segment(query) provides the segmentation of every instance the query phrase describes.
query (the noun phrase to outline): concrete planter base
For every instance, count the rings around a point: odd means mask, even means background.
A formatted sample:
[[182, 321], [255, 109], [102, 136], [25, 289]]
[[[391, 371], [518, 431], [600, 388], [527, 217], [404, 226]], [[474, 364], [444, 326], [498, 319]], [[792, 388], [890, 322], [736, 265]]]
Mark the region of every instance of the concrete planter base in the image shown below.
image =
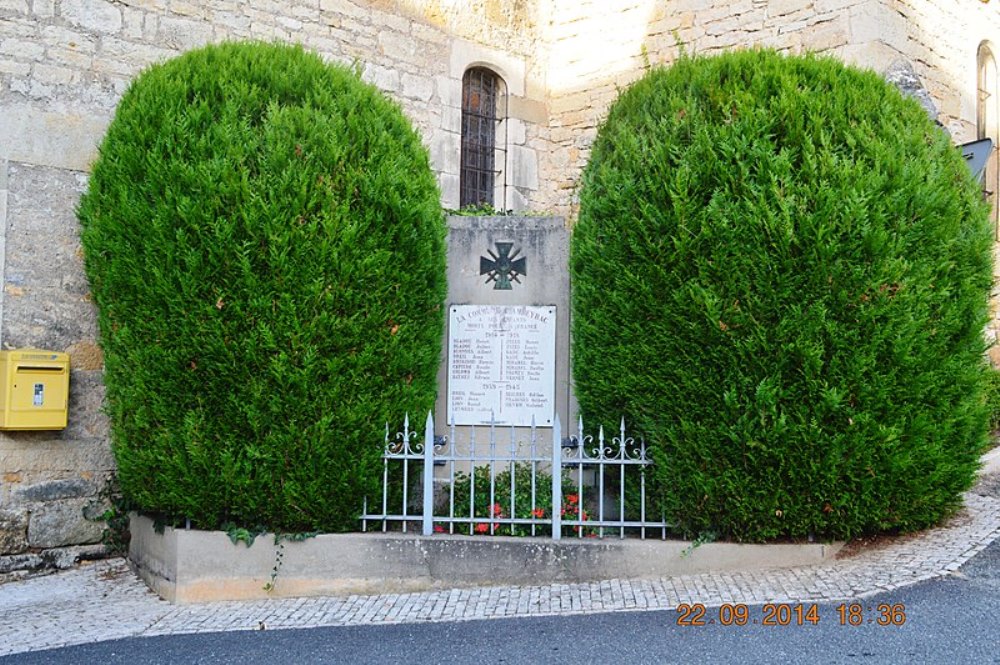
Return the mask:
[[470, 586], [576, 583], [616, 578], [656, 578], [695, 573], [761, 569], [815, 564], [831, 559], [844, 543], [755, 545], [705, 543], [684, 556], [690, 544], [682, 541], [597, 539], [552, 541], [544, 538], [480, 537], [438, 535], [427, 538], [411, 535], [372, 533], [328, 534], [298, 542], [285, 542], [281, 566], [270, 589], [266, 589], [277, 559], [273, 535], [260, 535], [251, 547], [232, 543], [226, 533], [166, 528], [162, 534], [155, 533], [151, 519], [132, 514], [130, 560], [150, 588], [165, 599], [176, 603], [328, 595], [395, 593]]

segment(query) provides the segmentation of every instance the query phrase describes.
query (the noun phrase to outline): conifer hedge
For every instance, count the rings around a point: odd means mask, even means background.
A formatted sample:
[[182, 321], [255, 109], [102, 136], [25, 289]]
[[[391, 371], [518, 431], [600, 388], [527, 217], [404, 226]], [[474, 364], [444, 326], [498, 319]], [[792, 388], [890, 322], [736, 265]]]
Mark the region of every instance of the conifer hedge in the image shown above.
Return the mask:
[[921, 108], [878, 77], [821, 57], [784, 57], [769, 51], [746, 51], [711, 57], [685, 57], [669, 68], [653, 70], [619, 96], [600, 130], [581, 184], [580, 218], [572, 239], [574, 372], [577, 397], [585, 415], [612, 424], [624, 413], [653, 446], [661, 507], [682, 533], [756, 541], [784, 537], [847, 538], [872, 531], [921, 529], [955, 509], [973, 477], [987, 432], [983, 330], [991, 281], [991, 232], [982, 195], [957, 151]]
[[79, 211], [87, 272], [98, 309], [113, 446], [123, 491], [140, 509], [214, 528], [226, 522], [283, 531], [355, 529], [363, 495], [375, 496], [385, 422], [432, 409], [441, 342], [445, 283], [444, 223], [426, 150], [397, 105], [349, 71], [296, 47], [257, 43], [230, 43], [199, 49], [145, 71], [128, 87], [108, 131]]

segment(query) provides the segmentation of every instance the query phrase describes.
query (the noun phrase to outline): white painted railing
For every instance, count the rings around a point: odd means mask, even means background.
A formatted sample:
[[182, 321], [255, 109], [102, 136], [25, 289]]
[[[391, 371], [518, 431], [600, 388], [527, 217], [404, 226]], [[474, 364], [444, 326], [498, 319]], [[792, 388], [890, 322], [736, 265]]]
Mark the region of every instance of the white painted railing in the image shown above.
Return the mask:
[[[456, 427], [452, 425], [447, 436], [435, 437], [432, 413], [428, 413], [421, 442], [418, 431], [410, 427], [408, 414], [402, 431], [392, 436], [387, 424], [384, 441], [381, 510], [373, 513], [366, 497], [361, 518], [364, 532], [373, 526], [384, 531], [418, 529], [427, 537], [436, 533], [501, 534], [560, 537], [566, 532], [579, 538], [636, 535], [644, 539], [652, 528], [664, 539], [669, 525], [664, 519], [650, 520], [647, 510], [646, 469], [652, 465], [643, 440], [627, 436], [623, 419], [617, 436], [607, 440], [602, 426], [596, 438], [584, 434], [582, 419], [578, 423], [577, 434], [564, 440], [558, 415], [551, 430], [551, 442], [539, 442], [540, 429], [532, 425], [525, 441], [518, 440], [518, 429], [489, 424], [485, 450], [477, 449], [476, 428], [471, 428], [468, 444], [456, 445]], [[410, 491], [420, 486], [420, 502], [411, 502]], [[500, 445], [499, 433], [509, 428], [506, 448]], [[638, 494], [628, 507], [627, 491]]]

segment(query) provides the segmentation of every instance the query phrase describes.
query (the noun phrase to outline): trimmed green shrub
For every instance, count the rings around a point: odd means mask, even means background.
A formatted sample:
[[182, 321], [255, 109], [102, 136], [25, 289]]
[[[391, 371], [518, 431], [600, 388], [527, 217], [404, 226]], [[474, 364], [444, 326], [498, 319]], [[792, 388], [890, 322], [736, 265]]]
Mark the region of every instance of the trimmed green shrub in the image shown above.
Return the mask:
[[986, 206], [959, 153], [920, 108], [878, 77], [821, 57], [783, 57], [771, 51], [745, 51], [713, 57], [685, 57], [668, 69], [653, 70], [620, 95], [599, 132], [582, 182], [580, 218], [572, 240], [574, 372], [577, 396], [585, 416], [613, 424], [624, 413], [652, 445], [662, 509], [684, 535], [716, 532], [722, 537], [750, 541], [814, 535], [839, 539], [882, 530], [911, 530], [933, 524], [960, 504], [960, 492], [970, 486], [986, 436], [984, 328], [991, 278], [990, 233]]
[[356, 529], [363, 496], [377, 494], [384, 423], [399, 420], [404, 411], [424, 413], [433, 406], [443, 327], [442, 304], [446, 290], [443, 216], [427, 153], [399, 108], [354, 73], [296, 47], [255, 43], [232, 43], [199, 49], [143, 72], [126, 91], [104, 140], [79, 212], [87, 269], [98, 311], [113, 445], [123, 491], [143, 510], [190, 519], [206, 529], [228, 522], [285, 531]]

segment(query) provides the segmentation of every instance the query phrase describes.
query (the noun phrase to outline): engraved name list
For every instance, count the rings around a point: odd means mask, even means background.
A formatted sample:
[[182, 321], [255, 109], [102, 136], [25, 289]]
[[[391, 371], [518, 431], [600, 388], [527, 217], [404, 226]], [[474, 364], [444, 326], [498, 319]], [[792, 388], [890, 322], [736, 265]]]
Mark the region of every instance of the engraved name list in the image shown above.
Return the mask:
[[458, 305], [450, 307], [448, 378], [448, 420], [457, 425], [488, 424], [492, 417], [498, 425], [531, 426], [533, 417], [536, 426], [551, 426], [554, 415], [555, 337], [556, 307]]

